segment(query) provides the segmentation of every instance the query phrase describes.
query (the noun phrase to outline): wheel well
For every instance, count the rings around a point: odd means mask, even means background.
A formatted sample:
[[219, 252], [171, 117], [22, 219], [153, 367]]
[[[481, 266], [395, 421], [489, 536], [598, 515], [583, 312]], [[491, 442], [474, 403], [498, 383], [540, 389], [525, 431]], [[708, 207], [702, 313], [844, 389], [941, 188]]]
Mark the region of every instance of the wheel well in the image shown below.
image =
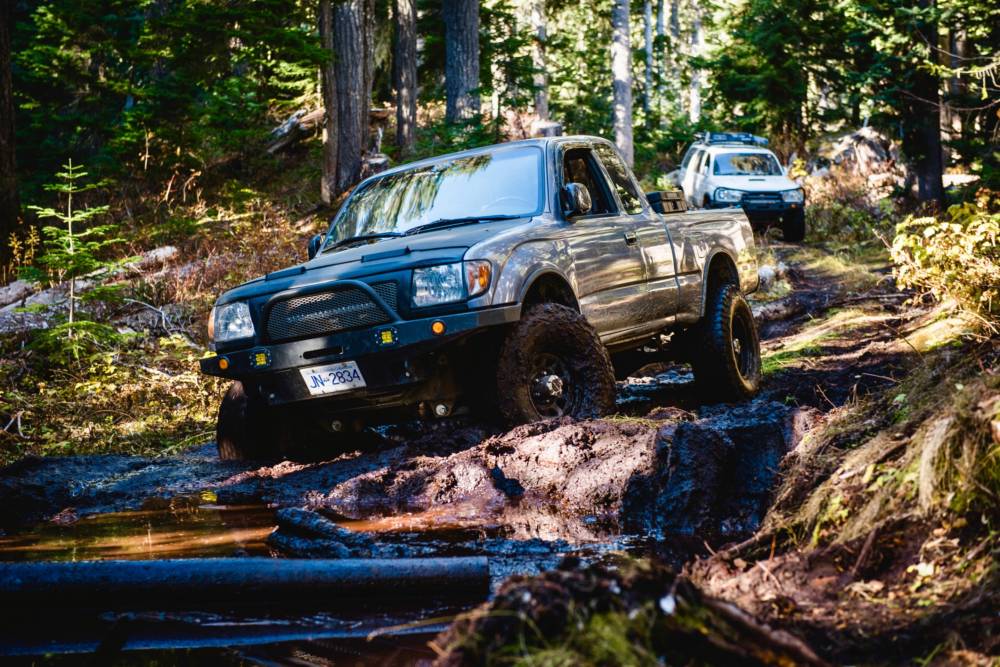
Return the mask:
[[712, 257], [706, 276], [706, 294], [711, 292], [718, 286], [722, 284], [731, 283], [739, 286], [740, 283], [738, 270], [733, 260], [726, 254], [721, 252]]
[[523, 302], [524, 308], [541, 303], [557, 303], [572, 308], [578, 312], [580, 309], [572, 289], [564, 279], [554, 274], [546, 273], [534, 280], [525, 295]]

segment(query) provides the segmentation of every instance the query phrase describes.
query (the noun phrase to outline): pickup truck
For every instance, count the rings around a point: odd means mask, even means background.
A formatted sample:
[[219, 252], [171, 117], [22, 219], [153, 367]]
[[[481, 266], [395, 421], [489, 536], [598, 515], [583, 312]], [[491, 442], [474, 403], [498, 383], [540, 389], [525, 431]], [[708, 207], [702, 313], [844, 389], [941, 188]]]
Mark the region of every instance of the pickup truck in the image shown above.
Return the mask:
[[564, 416], [589, 419], [615, 410], [616, 376], [635, 370], [648, 352], [671, 354], [691, 363], [697, 388], [713, 400], [741, 400], [755, 395], [761, 380], [759, 337], [745, 294], [758, 288], [753, 232], [744, 213], [737, 208], [687, 211], [679, 192], [645, 193], [613, 144], [597, 137], [573, 136], [525, 140], [470, 150], [399, 166], [366, 179], [355, 188], [323, 234], [310, 239], [307, 262], [252, 280], [221, 295], [209, 318], [209, 334], [215, 354], [200, 361], [203, 373], [233, 380], [218, 410], [217, 443], [221, 459], [269, 458], [304, 450], [315, 456], [344, 449], [360, 430], [375, 425], [485, 411], [513, 424]]

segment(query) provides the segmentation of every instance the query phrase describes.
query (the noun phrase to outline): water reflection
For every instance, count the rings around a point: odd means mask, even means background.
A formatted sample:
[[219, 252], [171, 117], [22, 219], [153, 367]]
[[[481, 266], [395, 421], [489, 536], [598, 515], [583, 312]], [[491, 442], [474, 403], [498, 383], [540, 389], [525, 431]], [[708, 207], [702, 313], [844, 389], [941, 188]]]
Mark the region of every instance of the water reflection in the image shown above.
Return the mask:
[[179, 510], [167, 509], [109, 513], [90, 516], [68, 525], [46, 523], [24, 533], [0, 537], [0, 560], [43, 560], [152, 559], [247, 555], [268, 556], [271, 552], [265, 541], [275, 526], [273, 510], [261, 505], [243, 506], [202, 505], [196, 508]]

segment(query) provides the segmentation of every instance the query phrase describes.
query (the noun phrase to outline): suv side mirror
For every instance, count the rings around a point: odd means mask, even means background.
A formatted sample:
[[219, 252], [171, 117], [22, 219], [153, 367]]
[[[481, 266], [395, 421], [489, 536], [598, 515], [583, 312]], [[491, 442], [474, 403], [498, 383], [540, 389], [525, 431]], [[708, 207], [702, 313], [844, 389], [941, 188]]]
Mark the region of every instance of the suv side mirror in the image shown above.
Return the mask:
[[563, 192], [565, 209], [568, 217], [585, 215], [591, 211], [592, 207], [592, 201], [591, 196], [586, 186], [580, 183], [568, 183], [563, 188]]
[[310, 239], [308, 243], [308, 257], [311, 261], [318, 253], [322, 243], [323, 239], [323, 234], [317, 234]]

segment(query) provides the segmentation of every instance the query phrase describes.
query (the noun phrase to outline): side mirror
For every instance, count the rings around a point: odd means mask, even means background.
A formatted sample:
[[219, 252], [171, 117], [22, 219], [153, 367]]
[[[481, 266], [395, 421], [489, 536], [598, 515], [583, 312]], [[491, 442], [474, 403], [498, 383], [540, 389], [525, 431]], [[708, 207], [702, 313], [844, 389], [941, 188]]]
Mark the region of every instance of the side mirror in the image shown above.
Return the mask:
[[317, 234], [310, 239], [308, 243], [308, 257], [311, 261], [317, 254], [322, 244], [323, 238], [323, 234]]
[[586, 186], [580, 183], [570, 183], [563, 187], [564, 205], [566, 211], [567, 217], [579, 216], [588, 214], [592, 208], [592, 201], [591, 196]]

